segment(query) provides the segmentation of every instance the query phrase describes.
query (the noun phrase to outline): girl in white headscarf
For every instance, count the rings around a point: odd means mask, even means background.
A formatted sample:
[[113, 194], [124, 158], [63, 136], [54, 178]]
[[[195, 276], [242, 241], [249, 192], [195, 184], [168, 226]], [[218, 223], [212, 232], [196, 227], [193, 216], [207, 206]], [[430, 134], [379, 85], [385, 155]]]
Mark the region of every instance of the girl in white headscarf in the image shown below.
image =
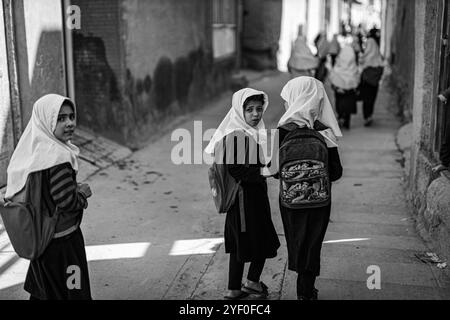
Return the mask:
[[[286, 126], [294, 124], [298, 127], [303, 128], [315, 129], [324, 137], [328, 147], [328, 164], [330, 181], [335, 181], [342, 176], [342, 168], [337, 148], [337, 137], [342, 136], [336, 119], [322, 83], [314, 78], [306, 77], [299, 77], [288, 82], [282, 90], [281, 95], [285, 102], [286, 112], [279, 121], [279, 145], [281, 146], [288, 132]], [[280, 209], [288, 251], [288, 269], [297, 272], [297, 293], [298, 299], [303, 300], [317, 299], [318, 290], [314, 287], [315, 279], [320, 273], [320, 256], [322, 244], [330, 217], [331, 204], [327, 206], [310, 209], [292, 209], [282, 206], [280, 198]]]
[[300, 76], [314, 76], [315, 71], [319, 63], [319, 59], [315, 56], [312, 53], [306, 42], [306, 38], [302, 34], [301, 27], [299, 27], [298, 37], [292, 45], [290, 58], [288, 62], [288, 70], [293, 78]]
[[341, 50], [337, 58], [335, 66], [330, 69], [329, 79], [335, 92], [335, 103], [340, 125], [347, 129], [350, 129], [350, 122], [351, 114], [357, 112], [357, 99], [356, 90], [359, 84], [360, 78], [359, 72], [356, 63], [354, 50], [350, 46], [346, 45]]
[[[222, 160], [223, 154], [222, 146], [225, 145], [225, 155], [224, 160], [229, 173], [235, 180], [240, 182], [244, 195], [237, 197], [234, 204], [227, 213], [226, 217], [224, 234], [225, 242], [225, 252], [230, 254], [229, 267], [228, 292], [225, 299], [240, 299], [250, 294], [254, 294], [260, 297], [268, 297], [268, 288], [260, 279], [266, 259], [275, 257], [280, 244], [272, 221], [267, 189], [266, 179], [261, 175], [264, 164], [264, 159], [261, 148], [265, 148], [266, 138], [264, 123], [262, 120], [262, 116], [268, 105], [268, 97], [264, 92], [246, 88], [233, 93], [232, 107], [222, 122], [205, 150], [206, 153], [214, 154], [216, 162]], [[245, 262], [250, 262], [247, 280], [242, 287], [242, 280]], [[228, 156], [235, 150], [233, 158]]]
[[[79, 227], [81, 222], [83, 211], [87, 206], [87, 198], [91, 196], [90, 187], [86, 184], [77, 184], [76, 175], [78, 168], [78, 159], [79, 149], [71, 143], [76, 125], [76, 111], [75, 104], [69, 98], [54, 94], [50, 94], [42, 97], [34, 104], [31, 118], [12, 156], [8, 169], [6, 199], [20, 199], [23, 190], [29, 179], [41, 179], [42, 196], [49, 213], [58, 214], [58, 218], [53, 239], [42, 255], [30, 263], [24, 286], [25, 290], [31, 294], [30, 299], [42, 300], [55, 299], [91, 299], [88, 269], [83, 237]], [[69, 266], [78, 266], [80, 270], [80, 288], [71, 290], [67, 285], [67, 272]]]
[[364, 126], [370, 126], [373, 121], [372, 117], [379, 86], [379, 82], [382, 76], [384, 65], [382, 57], [375, 39], [371, 38], [368, 38], [364, 52], [361, 56], [360, 61], [360, 67], [362, 71], [361, 76], [360, 94], [363, 101], [363, 114], [365, 121]]

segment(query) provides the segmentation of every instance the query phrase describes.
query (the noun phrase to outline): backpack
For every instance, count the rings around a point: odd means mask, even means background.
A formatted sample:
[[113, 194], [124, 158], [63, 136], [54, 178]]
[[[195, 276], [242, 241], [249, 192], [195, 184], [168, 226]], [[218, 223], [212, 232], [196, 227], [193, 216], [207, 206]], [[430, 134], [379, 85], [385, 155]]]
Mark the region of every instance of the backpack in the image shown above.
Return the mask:
[[227, 169], [225, 164], [218, 164], [214, 162], [208, 171], [209, 181], [214, 202], [218, 213], [224, 213], [228, 212], [231, 207], [234, 203], [240, 187], [240, 182], [236, 182], [236, 181], [229, 173]]
[[295, 124], [291, 123], [280, 127], [289, 131], [280, 145], [279, 154], [280, 202], [283, 207], [294, 209], [302, 209], [323, 207], [329, 205], [331, 201], [331, 188], [328, 164], [328, 149], [323, 136], [315, 130], [307, 128], [300, 128]]
[[39, 258], [48, 246], [54, 235], [58, 216], [51, 207], [49, 203], [48, 195], [42, 190], [42, 172], [34, 172], [28, 176], [27, 182], [24, 188], [10, 200], [7, 200], [3, 203], [0, 202], [0, 212], [4, 226], [14, 249], [19, 256], [26, 259], [33, 260]]
[[379, 66], [381, 67], [368, 67], [364, 69], [361, 75], [361, 78], [362, 82], [365, 82], [372, 86], [378, 86], [380, 81], [383, 74], [383, 67]]

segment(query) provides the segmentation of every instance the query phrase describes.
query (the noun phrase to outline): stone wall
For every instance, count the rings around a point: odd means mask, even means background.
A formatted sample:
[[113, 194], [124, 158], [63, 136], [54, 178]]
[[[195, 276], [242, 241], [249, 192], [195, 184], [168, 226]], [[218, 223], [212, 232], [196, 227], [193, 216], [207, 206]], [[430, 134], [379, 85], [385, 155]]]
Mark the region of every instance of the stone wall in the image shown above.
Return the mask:
[[[415, 1], [414, 19], [406, 18], [404, 29], [414, 30], [414, 42], [413, 73], [412, 84], [408, 84], [411, 89], [397, 92], [404, 97], [398, 101], [402, 103], [411, 102], [411, 108], [412, 122], [403, 127], [399, 132], [397, 142], [404, 155], [408, 198], [417, 223], [417, 228], [422, 236], [438, 254], [450, 260], [450, 171], [439, 174], [432, 173], [432, 169], [437, 163], [437, 156], [433, 149], [435, 131], [433, 123], [436, 111], [436, 91], [439, 72], [440, 68], [436, 53], [439, 46], [438, 18], [439, 3], [433, 0]], [[396, 49], [398, 58], [393, 59], [393, 68], [396, 72], [397, 83], [401, 83], [400, 79], [407, 79], [411, 72], [407, 68], [411, 63], [410, 56], [405, 54], [405, 60], [401, 60], [402, 54], [411, 49], [405, 43], [404, 50], [398, 45]], [[401, 39], [402, 29], [397, 29], [395, 37]]]

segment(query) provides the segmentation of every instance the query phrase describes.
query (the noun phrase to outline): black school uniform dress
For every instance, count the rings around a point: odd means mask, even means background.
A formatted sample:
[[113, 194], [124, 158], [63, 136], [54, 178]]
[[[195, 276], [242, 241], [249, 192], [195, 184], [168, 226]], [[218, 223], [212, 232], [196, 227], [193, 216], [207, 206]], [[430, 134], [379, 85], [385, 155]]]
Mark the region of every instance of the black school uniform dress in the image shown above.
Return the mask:
[[59, 215], [54, 238], [41, 256], [30, 262], [24, 286], [25, 291], [29, 292], [32, 300], [91, 300], [91, 295], [88, 268], [83, 235], [79, 226], [82, 219], [83, 211], [87, 206], [87, 201], [83, 194], [77, 190], [76, 174], [69, 163], [64, 163], [42, 171], [42, 183], [45, 203], [50, 208], [50, 212], [55, 212], [56, 206]]
[[[243, 189], [243, 204], [245, 216], [245, 231], [242, 230], [240, 204], [240, 200], [237, 196], [235, 203], [227, 213], [226, 217], [224, 234], [225, 242], [225, 252], [235, 254], [238, 261], [243, 262], [260, 261], [269, 258], [274, 258], [277, 254], [277, 250], [280, 246], [279, 239], [272, 221], [266, 179], [260, 174], [260, 170], [263, 165], [258, 159], [257, 163], [249, 165], [250, 161], [246, 161], [247, 164], [226, 164], [230, 175], [237, 181], [241, 181], [241, 185]], [[248, 148], [246, 148], [247, 159], [251, 159], [248, 155]], [[261, 152], [258, 146], [254, 151]], [[229, 139], [226, 146], [230, 146]]]
[[338, 118], [344, 120], [344, 127], [349, 128], [350, 124], [351, 115], [356, 114], [357, 110], [357, 99], [356, 90], [354, 89], [345, 90], [341, 93], [337, 91], [337, 88], [333, 86], [333, 88], [335, 91], [335, 95], [336, 111], [338, 114]]
[[[329, 222], [331, 208], [331, 204], [325, 207], [309, 209], [291, 209], [283, 207], [280, 201], [280, 210], [287, 244], [288, 256], [288, 269], [296, 272], [300, 274], [308, 273], [314, 276], [319, 276], [320, 272], [320, 257], [322, 244]], [[328, 148], [329, 172], [331, 181], [335, 181], [342, 176], [342, 168], [337, 148]], [[288, 131], [279, 128], [280, 139], [280, 147]]]

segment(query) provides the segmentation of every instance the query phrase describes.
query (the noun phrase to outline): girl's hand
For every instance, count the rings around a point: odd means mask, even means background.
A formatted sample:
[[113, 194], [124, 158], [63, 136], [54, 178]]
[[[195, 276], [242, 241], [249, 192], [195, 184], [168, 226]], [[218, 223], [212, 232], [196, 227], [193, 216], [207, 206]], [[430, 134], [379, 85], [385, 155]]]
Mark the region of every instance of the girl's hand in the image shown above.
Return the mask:
[[260, 171], [261, 175], [266, 178], [272, 177], [278, 173], [278, 169], [277, 171], [274, 167], [262, 167]]
[[439, 93], [438, 98], [439, 100], [444, 103], [447, 103], [447, 99], [444, 95], [440, 94]]
[[87, 184], [80, 184], [79, 187], [79, 191], [87, 198], [91, 197], [92, 196], [92, 192], [89, 185]]

